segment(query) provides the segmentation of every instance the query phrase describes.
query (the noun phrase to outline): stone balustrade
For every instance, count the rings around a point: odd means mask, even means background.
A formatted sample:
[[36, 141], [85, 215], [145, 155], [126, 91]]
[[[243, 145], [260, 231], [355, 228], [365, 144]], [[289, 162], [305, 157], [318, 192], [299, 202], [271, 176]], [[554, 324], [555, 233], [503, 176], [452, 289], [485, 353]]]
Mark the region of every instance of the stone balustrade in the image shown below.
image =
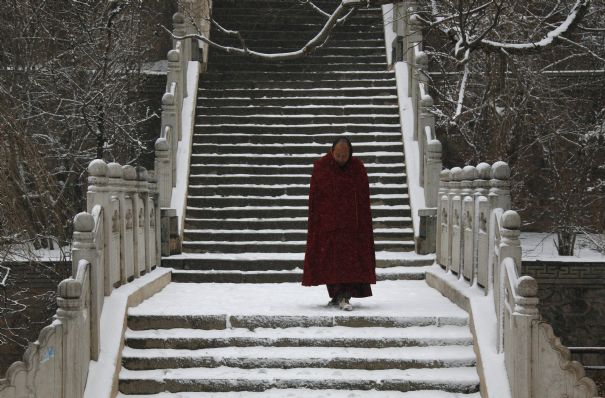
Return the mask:
[[542, 320], [538, 311], [537, 282], [529, 276], [521, 276], [521, 243], [519, 239], [521, 223], [518, 213], [511, 209], [510, 182], [510, 167], [502, 161], [493, 164], [481, 163], [476, 166], [455, 167], [441, 172], [440, 177], [437, 224], [437, 263], [448, 272], [453, 274], [470, 289], [481, 291], [492, 299], [497, 322], [496, 352], [504, 354], [505, 365], [513, 398], [552, 397], [574, 397], [591, 398], [597, 395], [596, 384], [585, 375], [582, 365], [572, 360], [568, 349], [563, 346], [554, 334], [550, 325]]
[[42, 330], [37, 341], [29, 346], [22, 360], [10, 366], [4, 379], [0, 381], [0, 398], [44, 397], [49, 398], [82, 398], [85, 389], [90, 360], [98, 360], [100, 351], [100, 321], [105, 297], [111, 295], [113, 289], [129, 282], [150, 271], [160, 264], [160, 208], [155, 173], [149, 172], [144, 167], [123, 166], [97, 159], [92, 161], [88, 168], [87, 212], [81, 212], [75, 217], [72, 250], [73, 277], [62, 281], [58, 288], [58, 309], [53, 323]]
[[[406, 156], [406, 163], [418, 162], [411, 167], [418, 170], [418, 184], [422, 191], [422, 195], [414, 195], [412, 202], [412, 211], [418, 213], [420, 219], [416, 241], [416, 250], [420, 253], [435, 252], [435, 243], [434, 239], [436, 224], [436, 212], [439, 184], [439, 176], [442, 166], [442, 143], [437, 139], [435, 129], [435, 118], [431, 110], [434, 101], [429, 92], [428, 79], [428, 57], [422, 48], [423, 33], [420, 21], [414, 13], [415, 9], [409, 0], [393, 4], [392, 28], [396, 36], [392, 44], [394, 61], [402, 61], [406, 69], [406, 77], [407, 95], [410, 99], [413, 122], [409, 132], [405, 132], [418, 147], [418, 155], [412, 157]], [[397, 72], [398, 80], [403, 79]]]

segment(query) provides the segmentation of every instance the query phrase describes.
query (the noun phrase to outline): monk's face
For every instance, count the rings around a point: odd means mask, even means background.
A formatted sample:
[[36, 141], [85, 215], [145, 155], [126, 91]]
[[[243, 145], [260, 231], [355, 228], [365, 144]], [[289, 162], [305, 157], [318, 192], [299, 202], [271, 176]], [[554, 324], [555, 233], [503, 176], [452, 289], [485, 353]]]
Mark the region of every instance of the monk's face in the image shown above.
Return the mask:
[[348, 144], [345, 142], [341, 141], [336, 145], [332, 151], [332, 154], [334, 158], [339, 166], [343, 166], [346, 163], [350, 156]]

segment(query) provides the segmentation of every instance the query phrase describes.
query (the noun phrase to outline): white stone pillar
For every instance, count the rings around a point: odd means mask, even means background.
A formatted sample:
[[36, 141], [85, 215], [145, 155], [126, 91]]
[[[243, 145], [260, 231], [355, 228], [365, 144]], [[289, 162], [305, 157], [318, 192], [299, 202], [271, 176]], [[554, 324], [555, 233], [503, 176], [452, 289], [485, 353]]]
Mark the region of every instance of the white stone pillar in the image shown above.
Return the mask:
[[440, 141], [435, 139], [428, 142], [426, 162], [426, 166], [424, 170], [425, 179], [424, 184], [425, 196], [425, 200], [427, 207], [437, 207], [440, 176], [442, 165], [442, 146]]
[[[172, 176], [172, 162], [170, 146], [166, 138], [158, 138], [155, 143], [155, 167], [160, 205], [162, 207], [170, 207], [173, 184]], [[167, 132], [166, 134], [169, 138], [172, 132]], [[167, 125], [167, 130], [172, 130], [168, 127]]]
[[509, 210], [511, 206], [510, 187], [509, 179], [510, 177], [510, 169], [507, 163], [499, 161], [492, 164], [491, 170], [490, 191], [489, 196], [492, 209], [499, 208], [503, 209], [504, 211]]
[[449, 186], [450, 172], [448, 168], [440, 172], [440, 180], [438, 196], [437, 231], [436, 251], [437, 261], [443, 268], [447, 268], [448, 264], [448, 254], [449, 250], [448, 246], [449, 242], [448, 237], [449, 197]]

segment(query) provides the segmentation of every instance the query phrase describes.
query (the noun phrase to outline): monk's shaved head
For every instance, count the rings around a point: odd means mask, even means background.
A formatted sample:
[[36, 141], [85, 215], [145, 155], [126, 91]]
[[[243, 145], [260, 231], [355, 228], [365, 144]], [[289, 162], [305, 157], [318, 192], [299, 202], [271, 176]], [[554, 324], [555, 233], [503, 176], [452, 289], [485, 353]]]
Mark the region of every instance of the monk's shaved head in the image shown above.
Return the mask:
[[340, 167], [346, 164], [352, 155], [352, 146], [349, 139], [345, 137], [340, 137], [335, 140], [332, 146], [332, 155]]

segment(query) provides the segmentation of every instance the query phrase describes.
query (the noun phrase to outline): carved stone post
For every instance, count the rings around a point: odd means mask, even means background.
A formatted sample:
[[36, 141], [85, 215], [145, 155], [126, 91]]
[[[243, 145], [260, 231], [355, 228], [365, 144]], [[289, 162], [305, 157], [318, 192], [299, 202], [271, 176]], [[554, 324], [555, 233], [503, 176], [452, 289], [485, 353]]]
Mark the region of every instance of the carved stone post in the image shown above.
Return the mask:
[[450, 270], [456, 274], [460, 274], [461, 261], [462, 239], [461, 235], [462, 233], [461, 227], [462, 205], [461, 184], [463, 177], [463, 170], [457, 166], [451, 169], [450, 189], [449, 198], [450, 202], [449, 235], [449, 252], [450, 263], [449, 261]]
[[[63, 350], [62, 355], [62, 378], [63, 392], [61, 396], [64, 398], [81, 398], [85, 387], [86, 377], [89, 366], [88, 361], [84, 361], [88, 355], [85, 350], [88, 346], [86, 341], [89, 337], [84, 328], [87, 326], [82, 309], [87, 306], [86, 297], [82, 297], [83, 286], [80, 281], [73, 279], [65, 279], [59, 284], [57, 302], [58, 306], [57, 313], [57, 319], [62, 323], [62, 333], [63, 337], [62, 346]], [[85, 267], [89, 267], [87, 263], [83, 263]]]
[[510, 169], [507, 163], [500, 161], [493, 163], [491, 169], [490, 192], [489, 196], [492, 209], [499, 208], [503, 209], [504, 211], [509, 210], [511, 206], [510, 187], [509, 179], [510, 177]]
[[469, 281], [473, 281], [475, 272], [475, 257], [474, 252], [475, 248], [474, 233], [474, 208], [473, 185], [478, 173], [475, 167], [470, 165], [464, 167], [462, 173], [462, 180], [460, 185], [461, 189], [462, 204], [461, 221], [461, 236], [462, 272], [463, 276]]
[[96, 266], [101, 269], [102, 275], [104, 296], [109, 296], [112, 290], [111, 275], [111, 253], [112, 231], [111, 227], [112, 223], [111, 198], [111, 193], [108, 184], [108, 179], [107, 175], [108, 169], [107, 165], [102, 159], [95, 159], [89, 164], [88, 169], [87, 211], [91, 213], [94, 206], [99, 204], [104, 209], [103, 214], [103, 221], [104, 249], [103, 263]]
[[419, 135], [421, 107], [421, 100], [420, 83], [423, 83], [425, 79], [423, 73], [428, 70], [428, 55], [423, 51], [421, 51], [422, 46], [420, 42], [416, 44], [414, 62], [412, 72], [412, 83], [411, 94], [414, 118], [414, 139], [419, 141]]
[[128, 282], [139, 276], [139, 259], [137, 229], [139, 210], [140, 206], [137, 189], [137, 175], [136, 170], [133, 166], [127, 165], [122, 166], [123, 174], [123, 180], [125, 207], [125, 255], [128, 260], [126, 269]]
[[[167, 105], [171, 112], [174, 112], [175, 115], [170, 124], [175, 129], [177, 140], [173, 141], [174, 142], [180, 141], [182, 138], [182, 129], [181, 122], [183, 94], [183, 85], [184, 85], [180, 59], [182, 55], [178, 50], [170, 50], [167, 55], [168, 64], [167, 85], [167, 89], [162, 100], [163, 105]], [[165, 98], [167, 102], [163, 102]], [[174, 89], [172, 86], [174, 83]]]
[[115, 269], [116, 264], [112, 264], [112, 281], [113, 286], [121, 285], [127, 282], [126, 272], [128, 260], [125, 255], [126, 251], [126, 237], [125, 214], [126, 209], [125, 205], [123, 180], [123, 173], [122, 166], [118, 163], [108, 163], [108, 188], [112, 193], [112, 200], [116, 208], [113, 209], [112, 220], [112, 237], [113, 242], [118, 244], [118, 249], [114, 255], [115, 247], [112, 251], [112, 256], [115, 261], [116, 253], [119, 263], [118, 270]]
[[[176, 109], [176, 99], [174, 94], [169, 91], [164, 94], [162, 98], [162, 131], [165, 135], [167, 142], [169, 145], [171, 163], [171, 187], [176, 187], [176, 160], [179, 132], [180, 127], [178, 123], [179, 117], [177, 116]], [[176, 83], [173, 82], [174, 87], [170, 91], [176, 91]]]
[[[159, 199], [161, 207], [170, 207], [173, 184], [172, 179], [172, 165], [170, 149], [170, 145], [165, 138], [158, 138], [155, 143], [155, 167], [158, 189]], [[170, 130], [170, 129], [167, 125], [167, 129]], [[166, 133], [171, 135], [171, 132]]]
[[137, 175], [137, 193], [138, 191], [136, 218], [136, 227], [135, 232], [137, 252], [136, 278], [137, 277], [147, 272], [147, 265], [149, 261], [147, 249], [148, 248], [147, 241], [149, 234], [149, 203], [148, 199], [149, 195], [148, 178], [148, 173], [146, 169], [140, 165], [135, 168]]
[[438, 197], [439, 197], [438, 203], [437, 226], [437, 234], [436, 249], [437, 261], [443, 268], [447, 268], [448, 264], [449, 240], [448, 236], [449, 206], [449, 186], [450, 172], [448, 168], [440, 172], [440, 180]]
[[442, 165], [442, 146], [440, 140], [431, 140], [428, 142], [425, 172], [425, 180], [424, 184], [425, 194], [425, 199], [427, 207], [437, 207], [438, 196], [440, 176]]
[[154, 251], [155, 256], [153, 259], [153, 263], [150, 267], [154, 268], [161, 265], [161, 215], [159, 195], [156, 173], [152, 171], [149, 173], [150, 195], [150, 199], [153, 213], [150, 216], [150, 221], [154, 236], [153, 240], [153, 244], [155, 247]]
[[[186, 27], [187, 24], [185, 15], [181, 12], [177, 12], [172, 16], [173, 28], [173, 32], [175, 36], [183, 36], [190, 33]], [[183, 59], [187, 61], [191, 60], [191, 39], [181, 40], [181, 48], [183, 51]], [[179, 40], [173, 39], [173, 48], [176, 48]], [[188, 16], [191, 17], [191, 12], [189, 9], [182, 10], [190, 15]]]
[[[90, 309], [89, 313], [90, 331], [90, 355], [93, 360], [97, 360], [100, 348], [100, 318], [104, 299], [103, 276], [103, 272], [98, 260], [97, 248], [95, 244], [94, 237], [95, 220], [91, 214], [84, 212], [77, 214], [74, 220], [73, 246], [72, 253], [72, 274], [75, 279], [81, 260], [84, 260], [89, 263]], [[97, 242], [101, 245], [104, 242]]]

